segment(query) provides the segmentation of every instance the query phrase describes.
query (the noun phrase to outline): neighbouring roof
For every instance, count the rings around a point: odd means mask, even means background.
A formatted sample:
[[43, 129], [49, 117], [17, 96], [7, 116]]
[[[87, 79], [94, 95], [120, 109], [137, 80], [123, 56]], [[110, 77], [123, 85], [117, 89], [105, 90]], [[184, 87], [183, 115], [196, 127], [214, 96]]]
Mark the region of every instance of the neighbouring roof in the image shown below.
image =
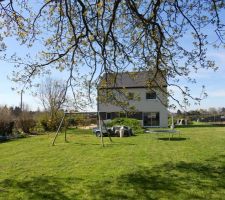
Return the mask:
[[153, 79], [155, 73], [148, 71], [143, 71], [141, 72], [130, 72], [116, 73], [112, 73], [104, 74], [99, 84], [99, 88], [106, 88], [110, 89], [115, 88], [137, 88], [156, 87], [166, 87], [166, 82], [165, 77], [166, 79], [165, 72], [163, 76], [162, 73], [157, 73], [156, 77], [157, 78]]

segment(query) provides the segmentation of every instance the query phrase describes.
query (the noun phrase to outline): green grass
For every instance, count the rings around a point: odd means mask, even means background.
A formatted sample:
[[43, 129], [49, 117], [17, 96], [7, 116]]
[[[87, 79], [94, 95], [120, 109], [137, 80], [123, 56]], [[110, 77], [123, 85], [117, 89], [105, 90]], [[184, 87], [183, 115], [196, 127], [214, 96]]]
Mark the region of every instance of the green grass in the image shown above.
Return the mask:
[[53, 138], [54, 134], [37, 136], [1, 143], [0, 144], [0, 199], [13, 200], [20, 199], [24, 200], [49, 199], [63, 200], [90, 199], [188, 199], [224, 199], [225, 195], [225, 127], [193, 127], [191, 128], [181, 128], [182, 135], [182, 139], [167, 140], [167, 135], [163, 134], [158, 137], [154, 134], [144, 134], [128, 138], [113, 138], [113, 143], [108, 142], [108, 138], [104, 138], [106, 144], [105, 149], [101, 147], [99, 139], [92, 135], [89, 131], [71, 130], [68, 136], [69, 143], [64, 143], [62, 134], [56, 141], [56, 146], [52, 147], [51, 142]]

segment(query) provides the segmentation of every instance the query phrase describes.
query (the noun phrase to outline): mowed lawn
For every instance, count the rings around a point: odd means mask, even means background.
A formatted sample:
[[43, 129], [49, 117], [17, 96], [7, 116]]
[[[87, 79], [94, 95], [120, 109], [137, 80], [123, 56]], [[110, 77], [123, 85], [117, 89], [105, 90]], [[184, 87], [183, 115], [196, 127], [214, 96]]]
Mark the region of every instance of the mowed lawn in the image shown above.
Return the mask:
[[63, 139], [63, 134], [56, 140], [56, 146], [51, 146], [51, 144], [54, 134], [31, 137], [3, 143], [0, 143], [0, 199], [13, 200], [20, 199], [24, 200], [29, 199], [55, 199], [59, 200], [76, 199], [182, 199], [225, 199], [225, 127], [194, 127], [190, 128], [180, 128], [182, 134], [181, 139], [177, 139], [169, 141], [166, 134], [158, 136], [154, 134], [143, 134], [128, 138], [114, 138], [112, 143], [108, 142], [108, 138], [104, 138], [106, 144], [105, 148], [101, 147], [99, 139], [92, 135], [90, 131], [75, 130], [70, 130], [68, 137], [69, 143], [64, 143]]

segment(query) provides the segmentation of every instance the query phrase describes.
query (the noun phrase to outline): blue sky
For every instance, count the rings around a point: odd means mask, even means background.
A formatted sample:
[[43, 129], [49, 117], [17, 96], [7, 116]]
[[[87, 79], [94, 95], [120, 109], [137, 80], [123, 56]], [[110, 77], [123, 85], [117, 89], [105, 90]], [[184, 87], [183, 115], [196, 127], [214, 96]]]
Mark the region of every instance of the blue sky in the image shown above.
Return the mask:
[[[197, 81], [197, 84], [189, 84], [191, 90], [193, 95], [199, 96], [201, 89], [201, 85], [205, 85], [207, 93], [208, 93], [208, 97], [202, 101], [200, 106], [192, 105], [186, 110], [189, 110], [202, 108], [206, 109], [210, 107], [225, 107], [225, 49], [220, 50], [216, 49], [210, 49], [208, 54], [211, 58], [215, 59], [219, 68], [216, 72], [208, 70], [203, 70], [196, 74], [193, 74]], [[13, 64], [8, 63], [0, 61], [0, 105], [17, 106], [20, 104], [20, 95], [15, 91], [13, 91], [10, 89], [16, 85], [12, 82], [7, 78], [11, 73], [14, 68]], [[30, 92], [31, 91], [27, 91], [24, 95], [24, 102], [30, 106], [30, 108], [35, 109], [38, 107], [41, 107], [41, 105], [37, 98], [33, 97]], [[59, 77], [59, 73], [52, 75], [58, 77]]]
[[[208, 57], [216, 61], [216, 63], [219, 68], [216, 72], [209, 70], [202, 70], [195, 74], [193, 73], [191, 76], [197, 79], [197, 84], [188, 84], [189, 88], [190, 87], [192, 95], [199, 97], [201, 90], [201, 86], [204, 85], [206, 86], [206, 92], [208, 93], [208, 97], [206, 99], [202, 100], [201, 105], [192, 105], [186, 109], [188, 110], [197, 109], [201, 108], [206, 109], [210, 107], [225, 107], [225, 48], [217, 49], [210, 47], [208, 49]], [[7, 63], [0, 60], [0, 105], [16, 106], [20, 106], [20, 95], [15, 91], [13, 91], [10, 89], [16, 85], [12, 82], [7, 78], [11, 73], [14, 69], [14, 65], [11, 63]], [[19, 55], [26, 54], [28, 50], [25, 48], [20, 46], [15, 40], [11, 39], [7, 39], [6, 44], [8, 45], [8, 49], [6, 52], [9, 56], [15, 52], [19, 53]], [[24, 103], [29, 105], [31, 109], [37, 109], [37, 107], [41, 107], [41, 105], [37, 98], [33, 97], [30, 91], [26, 91], [24, 95]], [[55, 73], [51, 75], [59, 79], [63, 78], [64, 74]], [[187, 46], [191, 43], [189, 40], [191, 36], [186, 35], [184, 40]], [[38, 45], [30, 51], [32, 53], [36, 52], [41, 47]], [[213, 39], [214, 35], [210, 35], [211, 39]], [[185, 82], [181, 81], [181, 84], [187, 84]]]
[[196, 79], [197, 83], [195, 84], [189, 84], [182, 82], [183, 86], [187, 84], [190, 87], [191, 91], [191, 93], [198, 98], [201, 92], [201, 86], [204, 85], [206, 86], [206, 91], [208, 95], [207, 99], [202, 100], [200, 105], [193, 105], [193, 104], [186, 110], [198, 109], [200, 108], [207, 109], [210, 107], [214, 107], [218, 108], [221, 107], [225, 107], [225, 49], [218, 49], [210, 48], [208, 52], [208, 57], [214, 60], [219, 68], [217, 71], [210, 70], [204, 69], [201, 70], [197, 73], [192, 73], [191, 77]]

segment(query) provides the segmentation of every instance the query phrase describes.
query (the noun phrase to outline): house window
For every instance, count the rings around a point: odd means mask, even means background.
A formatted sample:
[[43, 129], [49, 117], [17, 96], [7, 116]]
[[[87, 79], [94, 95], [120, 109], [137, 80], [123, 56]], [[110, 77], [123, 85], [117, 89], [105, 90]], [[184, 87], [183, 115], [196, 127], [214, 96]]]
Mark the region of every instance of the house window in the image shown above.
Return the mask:
[[100, 114], [100, 118], [101, 120], [105, 120], [106, 118], [106, 114], [107, 113], [103, 112], [98, 113]]
[[134, 93], [130, 92], [128, 94], [128, 100], [133, 100], [134, 98]]
[[111, 113], [106, 113], [106, 119], [111, 119]]
[[148, 113], [143, 113], [143, 125], [146, 126], [159, 126], [160, 124], [160, 113], [158, 112], [146, 112]]
[[150, 92], [147, 92], [146, 95], [146, 99], [156, 99], [156, 92], [154, 91]]

